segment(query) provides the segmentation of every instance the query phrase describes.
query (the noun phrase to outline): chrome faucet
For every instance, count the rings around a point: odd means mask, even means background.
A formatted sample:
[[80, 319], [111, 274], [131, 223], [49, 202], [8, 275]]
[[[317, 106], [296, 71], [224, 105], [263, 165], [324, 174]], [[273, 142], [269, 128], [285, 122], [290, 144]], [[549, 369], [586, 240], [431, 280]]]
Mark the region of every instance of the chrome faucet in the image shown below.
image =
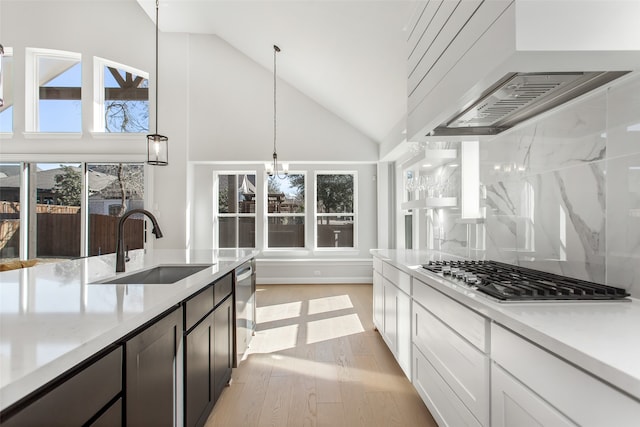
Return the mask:
[[120, 219], [118, 225], [117, 243], [116, 252], [116, 272], [125, 272], [125, 260], [124, 237], [124, 224], [131, 215], [140, 213], [146, 215], [152, 222], [153, 226], [152, 233], [155, 234], [156, 238], [162, 238], [163, 235], [156, 219], [149, 211], [142, 209], [134, 209], [126, 212]]

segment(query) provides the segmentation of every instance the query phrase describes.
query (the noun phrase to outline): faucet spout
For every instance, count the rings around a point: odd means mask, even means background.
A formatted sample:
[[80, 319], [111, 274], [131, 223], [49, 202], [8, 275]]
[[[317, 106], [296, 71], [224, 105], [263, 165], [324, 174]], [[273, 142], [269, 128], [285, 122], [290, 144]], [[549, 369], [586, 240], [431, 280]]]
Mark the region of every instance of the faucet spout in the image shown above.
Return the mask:
[[155, 234], [156, 238], [162, 238], [163, 235], [156, 219], [152, 213], [143, 209], [134, 209], [126, 212], [120, 219], [118, 225], [117, 243], [116, 252], [116, 272], [125, 272], [125, 259], [124, 236], [124, 224], [131, 215], [138, 214], [145, 214], [151, 221], [153, 226], [152, 233]]

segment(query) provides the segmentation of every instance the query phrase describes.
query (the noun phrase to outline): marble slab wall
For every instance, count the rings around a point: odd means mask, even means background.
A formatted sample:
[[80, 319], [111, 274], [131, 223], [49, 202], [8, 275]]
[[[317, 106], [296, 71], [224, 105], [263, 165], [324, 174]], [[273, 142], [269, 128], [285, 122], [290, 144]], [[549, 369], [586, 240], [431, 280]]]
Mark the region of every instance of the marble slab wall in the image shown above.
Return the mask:
[[632, 75], [549, 114], [544, 115], [527, 125], [481, 143], [481, 182], [486, 188], [486, 257], [574, 277], [625, 288], [634, 296], [640, 297], [640, 77]]
[[457, 254], [507, 262], [573, 277], [625, 288], [635, 297], [640, 298], [640, 73], [634, 73], [612, 82], [607, 88], [600, 89], [556, 110], [537, 117], [534, 121], [480, 143], [480, 174], [482, 201], [486, 211], [484, 224], [465, 224], [459, 222], [460, 212], [454, 209], [436, 210], [430, 212], [436, 249]]

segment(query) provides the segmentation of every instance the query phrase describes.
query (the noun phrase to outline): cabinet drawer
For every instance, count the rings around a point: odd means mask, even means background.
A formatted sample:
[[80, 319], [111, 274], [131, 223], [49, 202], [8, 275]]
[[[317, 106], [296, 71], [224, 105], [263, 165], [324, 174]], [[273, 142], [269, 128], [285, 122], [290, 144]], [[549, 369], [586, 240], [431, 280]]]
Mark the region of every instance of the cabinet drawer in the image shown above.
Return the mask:
[[390, 281], [400, 289], [407, 294], [411, 295], [411, 280], [410, 275], [398, 269], [387, 263], [383, 263], [383, 276]]
[[492, 358], [499, 365], [577, 424], [584, 426], [626, 426], [637, 425], [640, 418], [640, 402], [605, 384], [595, 377], [570, 364], [523, 338], [496, 324], [492, 324], [491, 331], [492, 337], [491, 344]]
[[413, 294], [412, 295], [415, 301], [419, 303], [446, 324], [486, 354], [489, 350], [487, 336], [489, 330], [487, 319], [417, 279], [414, 278]]
[[59, 426], [82, 425], [87, 422], [122, 390], [122, 374], [123, 352], [121, 346], [114, 350], [58, 385], [12, 417], [2, 422], [3, 427], [24, 426]]
[[214, 306], [216, 306], [226, 298], [232, 291], [233, 287], [232, 274], [230, 273], [225, 276], [219, 279], [215, 282], [213, 287], [214, 291]]
[[214, 286], [209, 286], [186, 301], [184, 305], [185, 309], [185, 330], [189, 330], [212, 310], [214, 306]]
[[440, 427], [456, 427], [460, 426], [481, 427], [481, 425], [450, 388], [421, 352], [414, 346], [413, 353], [414, 357], [413, 376], [413, 382], [414, 386], [434, 417]]
[[379, 273], [382, 274], [383, 270], [383, 261], [379, 258], [374, 257], [373, 260], [373, 269]]
[[414, 316], [413, 342], [458, 397], [483, 425], [489, 425], [489, 382], [490, 362], [488, 356], [483, 353], [453, 331], [425, 309], [414, 302], [413, 310]]

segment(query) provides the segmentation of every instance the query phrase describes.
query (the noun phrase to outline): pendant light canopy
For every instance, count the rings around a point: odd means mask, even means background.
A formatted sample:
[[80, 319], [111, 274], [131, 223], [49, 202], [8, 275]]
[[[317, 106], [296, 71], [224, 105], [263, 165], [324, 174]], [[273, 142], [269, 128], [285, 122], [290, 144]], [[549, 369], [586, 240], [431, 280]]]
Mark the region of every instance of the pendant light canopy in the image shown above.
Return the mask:
[[283, 163], [282, 164], [282, 174], [281, 176], [278, 170], [278, 160], [276, 144], [277, 134], [277, 95], [277, 84], [276, 61], [276, 55], [282, 50], [277, 45], [273, 45], [274, 53], [273, 84], [274, 92], [273, 100], [274, 104], [273, 110], [274, 114], [273, 137], [273, 164], [266, 164], [265, 167], [268, 176], [276, 176], [281, 179], [285, 178], [288, 174], [288, 165]]
[[159, 120], [158, 113], [158, 107], [159, 103], [158, 94], [159, 81], [158, 72], [158, 40], [159, 28], [158, 24], [159, 8], [159, 0], [156, 0], [156, 18], [155, 22], [156, 26], [155, 45], [155, 78], [156, 76], [155, 93], [156, 97], [155, 102], [156, 109], [155, 126], [155, 133], [147, 135], [147, 163], [151, 165], [165, 166], [168, 165], [168, 137], [158, 134], [158, 124]]

